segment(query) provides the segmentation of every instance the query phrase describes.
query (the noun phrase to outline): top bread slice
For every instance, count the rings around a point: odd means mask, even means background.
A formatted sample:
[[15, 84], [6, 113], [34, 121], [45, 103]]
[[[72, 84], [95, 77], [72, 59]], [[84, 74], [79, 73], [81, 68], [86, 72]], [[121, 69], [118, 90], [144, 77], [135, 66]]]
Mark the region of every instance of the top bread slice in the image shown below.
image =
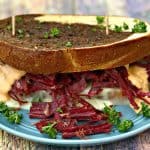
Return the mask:
[[[20, 70], [24, 70], [26, 72], [37, 74], [43, 74], [62, 73], [77, 72], [112, 68], [122, 66], [137, 61], [150, 54], [150, 25], [146, 22], [147, 28], [147, 32], [143, 33], [131, 33], [131, 35], [121, 40], [104, 44], [93, 46], [85, 46], [65, 48], [53, 49], [39, 49], [37, 50], [24, 45], [12, 44], [9, 39], [8, 41], [0, 39], [0, 60], [3, 62]], [[64, 15], [44, 15], [40, 14], [38, 15], [31, 15], [37, 20], [41, 22], [49, 22], [64, 23], [73, 24], [75, 23], [93, 25], [97, 25], [96, 16]], [[134, 24], [134, 18], [123, 17], [109, 16], [109, 25], [122, 25], [124, 21], [129, 25], [130, 29], [126, 31], [130, 31]], [[0, 20], [0, 28], [2, 23], [8, 19]]]

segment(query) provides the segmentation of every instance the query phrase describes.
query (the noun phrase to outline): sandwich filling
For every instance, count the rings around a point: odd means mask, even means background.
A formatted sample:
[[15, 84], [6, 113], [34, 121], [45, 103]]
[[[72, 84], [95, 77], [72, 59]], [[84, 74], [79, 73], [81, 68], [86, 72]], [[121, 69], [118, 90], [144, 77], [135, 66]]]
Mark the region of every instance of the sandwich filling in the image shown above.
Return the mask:
[[138, 113], [141, 109], [141, 102], [143, 101], [150, 105], [149, 79], [150, 81], [150, 68], [149, 63], [145, 64], [135, 64], [124, 67], [121, 67], [113, 69], [93, 71], [76, 73], [59, 74], [51, 75], [35, 75], [18, 70], [8, 65], [0, 63], [0, 81], [1, 85], [0, 92], [0, 99], [6, 102], [10, 107], [31, 106], [31, 101], [43, 101], [52, 102], [57, 99], [61, 99], [62, 97], [66, 99], [72, 99], [72, 95], [78, 98], [82, 98], [89, 103], [98, 110], [102, 110], [104, 107], [104, 103], [109, 105], [128, 104]]

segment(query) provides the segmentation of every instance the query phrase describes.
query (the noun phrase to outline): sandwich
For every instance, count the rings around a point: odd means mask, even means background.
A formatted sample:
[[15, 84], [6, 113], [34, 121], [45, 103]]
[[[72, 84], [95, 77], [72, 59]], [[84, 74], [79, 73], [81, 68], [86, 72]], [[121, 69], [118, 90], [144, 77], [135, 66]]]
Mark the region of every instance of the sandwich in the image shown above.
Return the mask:
[[[133, 122], [129, 120], [122, 122], [120, 120], [121, 115], [111, 106], [121, 104], [128, 104], [136, 113], [140, 113], [145, 116], [150, 116], [150, 112], [149, 108], [150, 102], [150, 91], [149, 87], [150, 77], [150, 25], [146, 22], [133, 18], [109, 16], [109, 34], [107, 35], [105, 31], [106, 25], [106, 20], [104, 16], [82, 16], [60, 15], [21, 15], [16, 17], [16, 36], [11, 36], [11, 17], [0, 21], [0, 100], [5, 103], [8, 107], [12, 107], [17, 109], [24, 108], [29, 108], [29, 118], [37, 118], [42, 119], [34, 125], [42, 132], [46, 133], [52, 138], [56, 138], [57, 131], [61, 132], [63, 138], [70, 138], [76, 136], [82, 138], [88, 135], [99, 133], [107, 133], [111, 131], [112, 125], [116, 125], [121, 132], [124, 131], [123, 125], [133, 126]], [[84, 123], [79, 125], [82, 120]]]

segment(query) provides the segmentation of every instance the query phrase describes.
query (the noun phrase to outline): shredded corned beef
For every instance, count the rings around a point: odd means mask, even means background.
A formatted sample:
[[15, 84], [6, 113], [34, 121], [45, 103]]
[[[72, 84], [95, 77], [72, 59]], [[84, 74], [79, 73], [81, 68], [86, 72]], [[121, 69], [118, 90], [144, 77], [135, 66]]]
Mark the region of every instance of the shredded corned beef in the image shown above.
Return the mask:
[[65, 138], [69, 138], [77, 136], [77, 137], [84, 138], [86, 134], [87, 135], [88, 135], [100, 133], [109, 133], [111, 130], [112, 125], [108, 123], [103, 123], [105, 124], [91, 125], [84, 125], [80, 126], [72, 127], [67, 130], [67, 129], [62, 133], [62, 137]]
[[[91, 88], [87, 94], [87, 96], [92, 97], [97, 95], [106, 87], [120, 87], [124, 96], [127, 96], [134, 108], [137, 109], [138, 107], [134, 100], [136, 97], [141, 98], [145, 101], [145, 95], [149, 96], [149, 93], [143, 93], [142, 95], [142, 91], [133, 85], [128, 79], [128, 75], [127, 71], [124, 66], [119, 68], [106, 70], [104, 71], [85, 72], [81, 73], [63, 74], [56, 75], [35, 75], [27, 74], [23, 77], [20, 80], [16, 81], [9, 93], [11, 97], [20, 102], [24, 102], [23, 97], [24, 95], [28, 95], [32, 93], [37, 91], [44, 90], [48, 92], [52, 97], [55, 105], [63, 107], [63, 105], [73, 106], [77, 101], [78, 97], [78, 96], [82, 95], [83, 96], [81, 93], [87, 86], [90, 81], [92, 84]], [[150, 75], [150, 66], [147, 65], [147, 70]], [[42, 81], [42, 76], [43, 76], [43, 80]], [[77, 97], [76, 99], [74, 98]]]
[[[111, 69], [100, 71], [95, 71], [76, 73], [61, 74], [51, 75], [33, 75], [28, 73], [19, 80], [14, 83], [11, 90], [9, 91], [9, 95], [14, 99], [22, 103], [26, 103], [23, 99], [24, 95], [29, 95], [34, 92], [38, 91], [43, 90], [47, 91], [52, 98], [52, 102], [33, 102], [29, 114], [30, 118], [38, 118], [43, 119], [34, 125], [42, 132], [42, 127], [52, 122], [57, 121], [56, 129], [62, 133], [63, 138], [68, 138], [76, 136], [79, 137], [84, 137], [82, 136], [98, 133], [105, 133], [111, 131], [112, 125], [107, 122], [107, 116], [102, 113], [102, 112], [97, 110], [92, 106], [84, 100], [84, 96], [91, 98], [97, 95], [102, 92], [103, 88], [110, 88], [117, 87], [122, 90], [122, 94], [128, 98], [132, 106], [136, 109], [138, 109], [138, 106], [135, 101], [135, 98], [139, 98], [148, 103], [150, 102], [145, 98], [150, 96], [150, 92], [146, 93], [139, 89], [131, 83], [128, 79], [128, 73], [125, 67], [118, 67], [120, 68]], [[140, 64], [140, 66], [145, 67], [149, 75], [149, 81], [150, 79], [150, 64]], [[91, 87], [87, 94], [80, 94], [85, 90], [90, 83]], [[85, 124], [81, 124], [82, 120]]]
[[33, 103], [32, 104], [32, 108], [31, 106], [30, 113], [29, 114], [30, 118], [41, 118], [42, 119], [47, 118], [53, 113], [51, 108], [52, 106], [50, 102], [43, 102], [45, 103], [41, 102], [35, 102]]

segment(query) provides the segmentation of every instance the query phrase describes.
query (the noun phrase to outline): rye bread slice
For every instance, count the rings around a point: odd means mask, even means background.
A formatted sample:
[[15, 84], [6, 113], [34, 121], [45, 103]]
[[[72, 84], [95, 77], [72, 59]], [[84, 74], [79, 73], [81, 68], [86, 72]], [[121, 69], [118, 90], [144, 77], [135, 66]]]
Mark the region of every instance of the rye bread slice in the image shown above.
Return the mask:
[[[16, 28], [17, 30], [15, 38], [11, 36], [11, 31], [10, 27], [11, 23], [10, 18], [6, 19], [0, 21], [0, 57], [1, 61], [21, 70], [32, 73], [45, 74], [61, 72], [76, 72], [110, 68], [117, 67], [131, 63], [144, 57], [150, 54], [150, 38], [149, 25], [147, 24], [148, 28], [148, 32], [139, 34], [134, 34], [130, 32], [131, 28], [125, 32], [118, 33], [111, 31], [107, 37], [105, 34], [105, 30], [103, 29], [100, 30], [97, 25], [96, 16], [81, 16], [59, 15], [22, 15], [20, 20], [16, 20]], [[118, 17], [110, 17], [110, 25], [116, 24], [117, 25], [122, 25], [124, 21], [132, 28], [134, 23], [134, 18]], [[60, 30], [60, 34], [56, 37], [52, 37], [44, 38], [45, 32], [49, 32], [52, 28], [56, 28]], [[19, 37], [18, 29], [24, 30], [23, 37]], [[71, 42], [71, 47], [66, 46], [66, 42]]]

